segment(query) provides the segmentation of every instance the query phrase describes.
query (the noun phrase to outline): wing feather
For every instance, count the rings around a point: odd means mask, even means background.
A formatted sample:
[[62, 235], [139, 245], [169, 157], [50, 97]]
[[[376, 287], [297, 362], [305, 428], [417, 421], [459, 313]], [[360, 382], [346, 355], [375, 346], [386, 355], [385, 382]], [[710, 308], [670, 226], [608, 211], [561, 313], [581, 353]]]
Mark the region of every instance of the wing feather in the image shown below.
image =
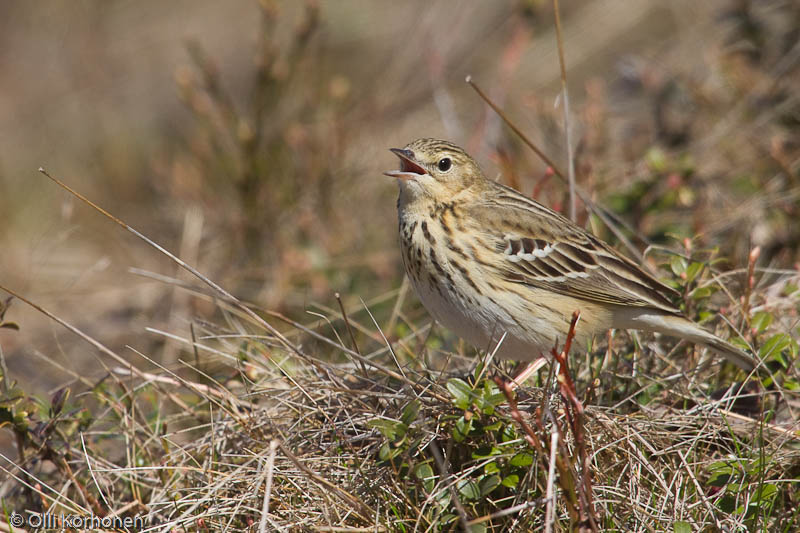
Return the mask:
[[656, 308], [670, 313], [681, 314], [673, 302], [679, 295], [676, 291], [656, 279], [630, 260], [557, 213], [511, 189], [498, 185], [501, 192], [474, 208], [482, 212], [475, 214], [477, 220], [493, 220], [487, 227], [503, 229], [496, 235], [483, 235], [496, 241], [494, 248], [499, 254], [501, 272], [508, 280], [595, 302], [618, 305]]

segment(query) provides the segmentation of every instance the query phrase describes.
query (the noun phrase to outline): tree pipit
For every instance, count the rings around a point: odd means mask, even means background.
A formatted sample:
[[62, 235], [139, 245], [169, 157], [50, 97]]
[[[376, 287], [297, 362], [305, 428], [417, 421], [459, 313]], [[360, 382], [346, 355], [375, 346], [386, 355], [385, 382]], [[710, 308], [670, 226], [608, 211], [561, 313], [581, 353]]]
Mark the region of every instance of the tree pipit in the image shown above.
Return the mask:
[[705, 345], [746, 371], [755, 369], [756, 359], [687, 319], [675, 304], [680, 295], [601, 240], [554, 211], [512, 189], [486, 178], [477, 163], [462, 149], [446, 141], [420, 138], [402, 149], [391, 149], [400, 158], [400, 169], [384, 173], [399, 180], [398, 217], [403, 264], [413, 287], [430, 314], [440, 323], [478, 348], [492, 350], [502, 337], [497, 356], [526, 362], [542, 357], [566, 337], [573, 311], [580, 310], [581, 317], [577, 330], [577, 341], [585, 343], [589, 337], [612, 328], [654, 331]]

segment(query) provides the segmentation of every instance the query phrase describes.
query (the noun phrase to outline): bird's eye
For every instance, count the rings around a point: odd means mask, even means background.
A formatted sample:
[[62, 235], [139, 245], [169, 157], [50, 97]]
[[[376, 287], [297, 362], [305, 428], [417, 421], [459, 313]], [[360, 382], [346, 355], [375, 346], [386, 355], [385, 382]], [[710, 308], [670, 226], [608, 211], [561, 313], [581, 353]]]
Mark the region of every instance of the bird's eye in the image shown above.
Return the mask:
[[445, 157], [445, 158], [440, 159], [437, 165], [438, 169], [443, 172], [449, 171], [452, 166], [452, 160], [449, 158]]

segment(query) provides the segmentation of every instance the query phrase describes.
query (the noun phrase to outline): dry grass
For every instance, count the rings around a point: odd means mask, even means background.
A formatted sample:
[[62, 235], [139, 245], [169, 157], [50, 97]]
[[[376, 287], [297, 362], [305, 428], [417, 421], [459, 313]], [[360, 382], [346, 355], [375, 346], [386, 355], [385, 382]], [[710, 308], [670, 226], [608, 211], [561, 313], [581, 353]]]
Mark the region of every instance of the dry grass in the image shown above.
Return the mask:
[[[346, 328], [341, 315], [330, 313], [317, 325], [284, 324], [281, 335], [271, 334], [238, 303], [222, 304], [225, 322], [193, 325], [194, 339], [173, 337], [198, 359], [181, 361], [181, 370], [150, 373], [113, 365], [104, 381], [91, 384], [88, 396], [72, 400], [63, 391], [34, 411], [26, 398], [6, 405], [23, 455], [2, 465], [17, 485], [6, 492], [6, 504], [13, 509], [102, 515], [145, 515], [150, 528], [162, 529], [346, 531], [534, 530], [542, 527], [638, 531], [747, 529], [792, 530], [797, 506], [796, 478], [800, 462], [795, 396], [782, 384], [725, 389], [731, 378], [743, 377], [730, 368], [700, 371], [690, 357], [651, 358], [621, 338], [590, 356], [576, 347], [568, 360], [585, 365], [572, 376], [565, 359], [557, 381], [544, 370], [536, 379], [546, 387], [504, 393], [488, 376], [503, 370], [479, 366], [462, 379], [465, 360], [457, 354], [424, 353], [416, 348], [428, 337], [424, 327], [384, 346], [380, 339], [391, 333], [369, 326], [368, 307], [347, 317], [358, 334], [363, 357], [341, 340]], [[800, 291], [795, 290], [783, 300], [788, 310], [798, 308]], [[397, 309], [397, 294], [371, 308]], [[666, 348], [663, 338], [644, 350], [660, 353]], [[554, 494], [552, 521], [545, 520], [549, 494]], [[785, 347], [784, 355], [796, 358], [796, 343]], [[279, 327], [277, 313], [261, 312]], [[207, 298], [199, 288], [189, 289], [196, 297]], [[769, 364], [770, 370], [785, 377], [778, 365]], [[770, 338], [773, 325], [758, 336]]]
[[[145, 516], [148, 529], [235, 531], [795, 531], [798, 527], [800, 463], [798, 345], [800, 314], [800, 262], [797, 91], [799, 48], [781, 17], [797, 10], [782, 2], [721, 3], [715, 19], [692, 25], [676, 7], [669, 40], [577, 86], [574, 80], [594, 63], [594, 46], [577, 38], [614, 4], [620, 40], [648, 12], [651, 29], [664, 31], [659, 9], [627, 3], [562, 3], [563, 43], [568, 76], [575, 129], [564, 143], [563, 110], [549, 98], [512, 84], [528, 68], [558, 84], [558, 60], [543, 58], [540, 33], [552, 27], [551, 2], [510, 3], [497, 32], [466, 18], [432, 50], [409, 47], [410, 67], [386, 69], [379, 78], [406, 91], [385, 92], [367, 67], [342, 74], [319, 66], [352, 50], [327, 48], [325, 11], [313, 2], [285, 12], [264, 1], [246, 83], [233, 84], [201, 42], [192, 42], [188, 63], [176, 72], [176, 85], [190, 123], [165, 150], [120, 172], [119, 146], [102, 147], [98, 175], [135, 175], [144, 167], [153, 177], [144, 194], [126, 180], [134, 202], [111, 210], [200, 270], [163, 275], [178, 268], [150, 248], [108, 252], [127, 266], [133, 256], [149, 292], [115, 288], [102, 299], [83, 300], [67, 314], [42, 310], [51, 322], [44, 328], [32, 326], [18, 300], [0, 310], [0, 332], [17, 323], [34, 337], [65, 324], [77, 337], [28, 348], [11, 345], [15, 356], [23, 350], [30, 374], [55, 376], [62, 385], [39, 397], [11, 379], [3, 351], [0, 421], [17, 454], [2, 456], [0, 495], [5, 511]], [[372, 177], [374, 137], [443, 130], [499, 169], [499, 178], [557, 208], [569, 205], [569, 190], [488, 110], [465, 114], [479, 99], [447, 82], [444, 74], [475, 52], [486, 31], [490, 67], [474, 79], [548, 155], [575, 152], [575, 179], [585, 193], [577, 220], [630, 252], [682, 292], [686, 314], [763, 358], [764, 366], [750, 377], [675, 339], [615, 332], [589, 346], [572, 346], [557, 372], [546, 366], [514, 395], [503, 386], [510, 367], [480, 364], [477, 353], [431, 324], [404, 284], [400, 284], [387, 208]], [[442, 6], [427, 21], [412, 17], [409, 27], [434, 36]], [[10, 239], [0, 250], [23, 265], [20, 240]], [[105, 207], [121, 194], [80, 187]], [[89, 265], [94, 258], [88, 246], [71, 252]], [[64, 221], [85, 207], [66, 202]], [[83, 366], [71, 365], [75, 353], [91, 355]], [[104, 219], [102, 235], [118, 230]], [[3, 214], [14, 206], [2, 195]], [[618, 53], [606, 40], [603, 54]], [[103, 292], [89, 283], [83, 293]], [[67, 229], [57, 238], [72, 243]]]

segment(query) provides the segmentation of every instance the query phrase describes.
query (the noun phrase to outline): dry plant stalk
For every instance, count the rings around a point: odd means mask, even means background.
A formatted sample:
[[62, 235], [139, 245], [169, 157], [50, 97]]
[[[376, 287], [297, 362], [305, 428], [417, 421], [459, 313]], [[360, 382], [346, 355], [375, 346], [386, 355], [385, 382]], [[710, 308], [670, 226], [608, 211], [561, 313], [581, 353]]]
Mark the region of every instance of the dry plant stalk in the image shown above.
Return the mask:
[[[536, 410], [535, 418], [538, 434], [526, 421], [519, 409], [510, 383], [498, 376], [494, 379], [508, 400], [510, 417], [520, 425], [530, 446], [536, 450], [540, 457], [554, 456], [547, 453], [543, 443], [552, 440], [547, 438], [549, 432], [558, 449], [555, 458], [555, 466], [559, 473], [558, 480], [572, 524], [580, 530], [589, 530], [595, 533], [599, 531], [596, 513], [593, 505], [590, 456], [586, 442], [584, 424], [584, 410], [569, 372], [568, 356], [575, 334], [575, 329], [580, 317], [580, 311], [574, 311], [563, 349], [559, 351], [554, 347], [551, 353], [559, 365], [557, 378], [561, 395], [564, 402], [569, 431], [575, 440], [576, 453], [571, 452], [563, 439], [564, 433], [556, 417], [549, 413], [549, 408]], [[546, 415], [550, 420], [553, 429], [548, 430], [544, 419]]]

